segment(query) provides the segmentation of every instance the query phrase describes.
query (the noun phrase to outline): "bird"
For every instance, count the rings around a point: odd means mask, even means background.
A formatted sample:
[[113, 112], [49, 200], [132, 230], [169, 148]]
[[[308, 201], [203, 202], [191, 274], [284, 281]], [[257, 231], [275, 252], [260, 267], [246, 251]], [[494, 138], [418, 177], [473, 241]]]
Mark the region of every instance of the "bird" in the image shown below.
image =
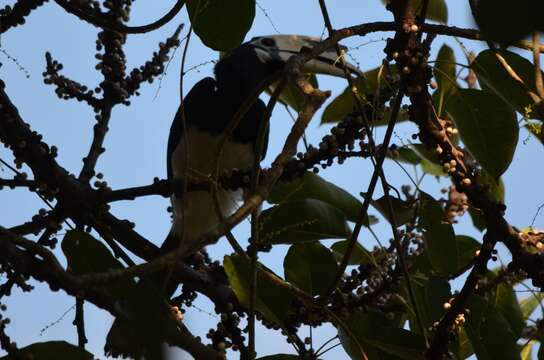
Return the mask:
[[[167, 179], [182, 181], [185, 173], [200, 176], [208, 176], [214, 172], [213, 165], [221, 137], [236, 112], [263, 80], [284, 68], [289, 57], [300, 52], [303, 47], [311, 48], [321, 40], [315, 37], [299, 35], [269, 35], [255, 37], [230, 52], [215, 65], [214, 72], [215, 78], [207, 77], [199, 81], [185, 97], [177, 112], [170, 129], [167, 151]], [[198, 248], [198, 240], [206, 233], [214, 228], [219, 222], [211, 194], [207, 191], [193, 191], [180, 195], [172, 195], [173, 222], [169, 233], [161, 248], [165, 253], [178, 248], [183, 254], [185, 250]], [[266, 156], [268, 141], [268, 127], [264, 147], [261, 154], [256, 154], [256, 144], [261, 123], [264, 121], [265, 105], [261, 99], [257, 99], [240, 121], [229, 140], [225, 144], [220, 162], [220, 171], [225, 172], [247, 169], [254, 165], [256, 155], [262, 160]], [[335, 48], [331, 48], [307, 63], [303, 69], [305, 72], [327, 74], [342, 78], [345, 74]], [[225, 216], [230, 215], [242, 197], [242, 191], [220, 190], [218, 194], [221, 212]], [[360, 71], [353, 64], [346, 63], [349, 73], [359, 75]], [[183, 133], [183, 117], [187, 134]]]
[[[311, 48], [321, 39], [302, 35], [273, 35], [256, 37], [234, 49], [217, 62], [214, 68], [214, 77], [206, 77], [194, 85], [184, 98], [177, 111], [170, 128], [167, 147], [167, 179], [177, 184], [182, 183], [186, 174], [207, 177], [214, 173], [214, 163], [220, 141], [233, 116], [264, 79], [283, 69], [291, 56], [299, 53], [303, 47]], [[152, 274], [139, 282], [130, 299], [124, 302], [124, 308], [114, 322], [109, 332], [104, 350], [107, 355], [127, 355], [138, 359], [143, 353], [148, 358], [152, 358], [161, 351], [159, 346], [168, 330], [163, 329], [158, 324], [169, 310], [167, 302], [177, 287], [177, 283], [169, 279], [171, 272], [164, 270]], [[201, 248], [199, 241], [203, 235], [214, 228], [219, 222], [211, 192], [207, 191], [190, 191], [171, 196], [173, 219], [170, 231], [161, 246], [161, 253], [177, 250], [184, 256]], [[257, 141], [266, 106], [261, 99], [257, 99], [243, 117], [224, 146], [220, 163], [220, 170], [228, 172], [237, 169], [243, 170], [251, 167], [256, 160], [261, 160], [266, 156], [269, 132], [266, 128], [266, 141], [261, 153], [257, 154]], [[334, 47], [304, 65], [303, 71], [310, 73], [318, 73], [344, 77], [345, 73]], [[220, 208], [224, 216], [230, 215], [243, 196], [243, 192], [220, 189], [218, 195]], [[347, 68], [350, 74], [361, 75], [356, 67], [348, 63]], [[151, 304], [162, 303], [159, 310], [150, 313]], [[147, 319], [142, 320], [142, 313], [147, 313]], [[135, 320], [133, 314], [139, 314]], [[149, 333], [156, 335], [150, 338]]]

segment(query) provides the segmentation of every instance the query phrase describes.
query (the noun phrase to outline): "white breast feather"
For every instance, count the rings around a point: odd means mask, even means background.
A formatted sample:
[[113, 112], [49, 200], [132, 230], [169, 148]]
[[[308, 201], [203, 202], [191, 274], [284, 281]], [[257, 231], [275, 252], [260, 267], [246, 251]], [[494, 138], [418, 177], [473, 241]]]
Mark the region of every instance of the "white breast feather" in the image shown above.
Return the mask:
[[[201, 236], [210, 230], [218, 223], [218, 219], [210, 192], [204, 191], [194, 191], [184, 194], [184, 202], [174, 196], [171, 198], [174, 214], [171, 232], [181, 239], [184, 223], [185, 225], [182, 248], [190, 246]], [[220, 135], [212, 135], [197, 130], [189, 127], [187, 135], [189, 157], [188, 174], [210, 175], [214, 169], [212, 169], [217, 151]], [[246, 169], [252, 166], [254, 159], [254, 153], [252, 144], [243, 144], [232, 142], [227, 142], [223, 150], [220, 166], [221, 170]], [[219, 202], [222, 212], [226, 216], [231, 214], [242, 197], [242, 190], [230, 191], [220, 190], [218, 194]], [[185, 147], [182, 140], [172, 154], [171, 161], [174, 178], [182, 179], [185, 168]], [[185, 222], [181, 217], [183, 213]]]

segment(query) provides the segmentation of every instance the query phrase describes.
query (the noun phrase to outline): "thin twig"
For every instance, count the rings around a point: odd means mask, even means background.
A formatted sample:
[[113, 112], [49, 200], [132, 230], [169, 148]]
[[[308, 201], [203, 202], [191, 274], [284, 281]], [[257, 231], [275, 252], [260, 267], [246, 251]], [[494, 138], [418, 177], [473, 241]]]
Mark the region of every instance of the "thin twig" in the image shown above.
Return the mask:
[[535, 31], [532, 38], [533, 44], [533, 59], [535, 71], [535, 79], [536, 89], [539, 96], [541, 102], [544, 101], [544, 85], [541, 67], [540, 64], [540, 53], [537, 46], [540, 43], [539, 38], [539, 32]]

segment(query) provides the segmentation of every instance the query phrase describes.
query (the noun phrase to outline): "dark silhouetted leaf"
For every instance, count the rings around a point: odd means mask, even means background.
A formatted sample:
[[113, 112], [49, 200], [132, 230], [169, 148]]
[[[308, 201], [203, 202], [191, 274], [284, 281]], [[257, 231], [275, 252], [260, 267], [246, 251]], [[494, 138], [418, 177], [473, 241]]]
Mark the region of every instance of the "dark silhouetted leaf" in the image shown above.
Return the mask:
[[444, 111], [447, 100], [450, 95], [457, 90], [458, 85], [456, 79], [457, 75], [456, 70], [456, 59], [452, 48], [445, 44], [439, 50], [434, 67], [434, 75], [436, 79], [438, 87], [433, 96], [433, 100], [437, 113], [441, 115]]
[[422, 192], [420, 197], [421, 201], [420, 224], [423, 230], [423, 234], [426, 252], [434, 269], [438, 271], [443, 275], [449, 275], [453, 273], [458, 269], [457, 260], [457, 247], [454, 230], [445, 213], [439, 203], [426, 193]]
[[[346, 321], [347, 326], [358, 341], [361, 348], [366, 350], [364, 344], [368, 344], [373, 346], [388, 354], [394, 355], [402, 359], [408, 359], [413, 360], [420, 359], [424, 359], [424, 352], [426, 348], [423, 337], [413, 332], [393, 326], [390, 320], [387, 319], [383, 313], [370, 311], [365, 313], [358, 311], [353, 311], [350, 316]], [[350, 353], [355, 353], [353, 347], [358, 344], [349, 344], [345, 339], [350, 339], [343, 329], [337, 325], [342, 344], [346, 350], [349, 349]], [[361, 358], [359, 354], [357, 359]]]
[[329, 289], [336, 277], [338, 270], [338, 266], [333, 254], [331, 251], [320, 243], [309, 243], [295, 244], [290, 247], [288, 252], [284, 259], [284, 272], [286, 280], [303, 290], [313, 295], [321, 295]]
[[426, 311], [428, 315], [429, 323], [426, 325], [431, 326], [435, 321], [439, 321], [445, 312], [443, 304], [451, 298], [451, 289], [448, 280], [445, 278], [433, 276], [425, 283], [425, 287]]
[[409, 146], [404, 146], [398, 148], [391, 152], [387, 152], [387, 157], [391, 159], [396, 160], [403, 163], [414, 165], [418, 165], [421, 161], [420, 156], [413, 150]]
[[516, 339], [517, 340], [520, 336], [525, 323], [524, 321], [523, 314], [512, 286], [505, 283], [501, 283], [496, 288], [490, 301], [501, 314], [509, 324], [512, 332]]
[[[395, 197], [389, 196], [395, 219], [396, 225], [401, 226], [413, 220], [414, 218], [414, 204], [411, 205], [404, 201]], [[389, 212], [389, 207], [387, 198], [383, 196], [376, 200], [372, 200], [371, 203], [376, 210], [378, 210], [390, 223]]]
[[483, 212], [479, 209], [475, 208], [472, 206], [470, 206], [468, 211], [471, 218], [473, 224], [479, 231], [483, 231], [486, 227], [485, 218], [484, 220]]
[[[349, 114], [357, 110], [356, 103], [352, 91], [349, 86], [325, 108], [321, 120], [321, 124], [338, 122], [342, 120]], [[357, 89], [357, 93], [362, 106], [368, 102], [367, 95], [374, 95], [379, 87], [383, 91], [389, 92], [387, 81], [384, 77], [385, 70], [381, 71], [381, 67], [365, 72], [365, 77], [360, 77], [354, 80], [354, 84]], [[390, 112], [384, 114], [384, 118], [372, 124], [377, 126], [387, 124], [390, 117]], [[407, 119], [403, 111], [401, 112], [397, 120], [399, 122]]]
[[[278, 204], [295, 200], [314, 199], [320, 200], [334, 206], [345, 214], [346, 218], [350, 221], [356, 222], [359, 216], [362, 205], [358, 199], [346, 191], [334, 184], [325, 180], [312, 172], [306, 172], [303, 177], [294, 180], [290, 182], [278, 182], [274, 187], [270, 193], [267, 201], [274, 204]], [[377, 222], [371, 218], [372, 224]], [[364, 224], [368, 227], [368, 219]]]
[[[439, 321], [445, 311], [443, 305], [446, 302], [451, 298], [450, 286], [447, 279], [439, 277], [433, 276], [429, 278], [422, 276], [413, 276], [411, 279], [417, 306], [424, 327], [427, 328], [431, 326], [435, 321]], [[415, 311], [412, 310], [409, 314], [410, 328], [415, 332], [420, 333], [418, 325], [415, 316]], [[405, 288], [404, 290], [407, 299], [408, 297], [407, 291]]]
[[[177, 326], [157, 289], [158, 285], [148, 279], [142, 280], [138, 284], [130, 278], [122, 278], [118, 280], [109, 282], [102, 286], [110, 294], [114, 296], [123, 303], [122, 317], [117, 319], [108, 336], [108, 341], [117, 351], [123, 346], [123, 352], [132, 350], [133, 346], [129, 343], [125, 348], [122, 344], [125, 340], [149, 345], [154, 343], [159, 344], [177, 332]], [[122, 269], [123, 267], [103, 244], [86, 232], [78, 230], [71, 230], [66, 233], [61, 245], [63, 251], [66, 256], [70, 271], [75, 274], [80, 275], [106, 272], [111, 269]], [[154, 336], [147, 335], [148, 332]]]
[[[372, 256], [370, 252], [364, 248], [358, 241], [355, 245], [350, 257], [348, 264], [351, 265], [368, 264], [372, 264]], [[348, 243], [348, 239], [343, 241], [339, 241], [333, 244], [331, 248], [336, 256], [338, 261], [339, 261], [345, 253]]]
[[[265, 276], [262, 271], [270, 271], [265, 269], [259, 264], [257, 273], [256, 310], [260, 312], [266, 319], [282, 326], [284, 320], [288, 313], [288, 310], [292, 300], [291, 294], [287, 290]], [[251, 269], [249, 262], [237, 255], [225, 256], [223, 264], [231, 286], [239, 301], [244, 307], [249, 308]], [[278, 281], [283, 281], [279, 277]]]
[[[447, 23], [448, 19], [448, 9], [445, 0], [430, 0], [429, 3], [426, 15], [426, 19], [433, 20], [444, 23]], [[413, 0], [412, 2], [414, 10], [419, 11], [421, 8], [421, 0]]]
[[457, 352], [459, 360], [460, 359], [466, 359], [470, 357], [474, 352], [472, 345], [466, 331], [464, 327], [459, 330], [459, 346]]
[[[428, 6], [426, 15], [426, 19], [432, 20], [444, 23], [447, 23], [448, 19], [448, 11], [447, 6], [445, 0], [430, 0]], [[412, 8], [416, 14], [420, 14], [421, 8], [421, 0], [412, 0]], [[381, 0], [384, 4], [388, 1], [384, 0]]]
[[226, 2], [221, 0], [186, 0], [187, 9], [194, 31], [206, 46], [216, 50], [228, 51], [240, 45], [244, 39], [252, 24], [255, 16], [255, 0], [234, 0]]
[[538, 0], [517, 0], [513, 2], [509, 0], [474, 0], [470, 2], [473, 15], [485, 39], [498, 42], [504, 45], [508, 45], [525, 37], [536, 30], [544, 31], [544, 22], [542, 15], [544, 12], [544, 6], [542, 2]]
[[[77, 275], [81, 275], [106, 272], [111, 269], [123, 269], [122, 264], [116, 260], [107, 247], [102, 243], [86, 232], [79, 230], [69, 230], [65, 235], [61, 244], [61, 248], [67, 259], [68, 270]], [[113, 281], [103, 286], [110, 294], [118, 298], [123, 298], [128, 297], [130, 292], [133, 292], [136, 284], [131, 278], [124, 278], [117, 281]]]
[[285, 354], [274, 354], [276, 355], [271, 355], [263, 357], [258, 358], [257, 360], [296, 360], [300, 359], [299, 356], [295, 355]]
[[350, 232], [345, 216], [341, 211], [329, 204], [320, 200], [312, 199], [306, 199], [287, 202], [268, 209], [262, 212], [260, 218], [260, 224], [259, 237], [261, 242], [274, 244], [283, 243], [292, 243], [325, 239], [346, 238], [349, 236]]
[[437, 155], [430, 151], [422, 144], [411, 144], [410, 146], [421, 159], [421, 166], [424, 171], [432, 175], [439, 176], [446, 176], [447, 174], [443, 170], [442, 166]]
[[503, 174], [511, 163], [518, 140], [519, 129], [515, 113], [509, 108], [507, 104], [491, 93], [472, 89], [462, 89], [451, 96], [447, 104], [446, 109], [457, 125], [461, 139], [475, 158], [490, 175], [497, 179]]
[[485, 319], [480, 327], [480, 334], [483, 344], [493, 359], [520, 359], [520, 355], [517, 349], [516, 344], [517, 337], [513, 333], [509, 326], [509, 324], [500, 312], [492, 308], [491, 308], [486, 311]]
[[480, 249], [481, 245], [478, 241], [471, 237], [463, 235], [457, 235], [456, 238], [457, 249], [458, 261], [458, 269], [464, 269], [468, 267], [476, 256], [476, 251]]
[[[298, 112], [301, 111], [304, 105], [304, 97], [292, 82], [288, 82], [280, 95], [279, 100], [284, 104], [291, 107], [293, 109]], [[307, 79], [314, 88], [318, 88], [319, 87], [317, 78], [315, 74], [311, 74], [313, 75], [308, 75]], [[273, 84], [266, 91], [270, 96], [273, 92], [277, 84]]]
[[500, 177], [497, 181], [484, 170], [479, 173], [478, 179], [477, 177], [478, 184], [482, 186], [486, 191], [488, 198], [498, 203], [505, 203], [505, 190], [504, 183]]
[[470, 312], [464, 327], [476, 355], [478, 359], [490, 360], [499, 359], [520, 359], [520, 353], [517, 347], [516, 342], [517, 338], [514, 334], [509, 323], [498, 309], [492, 303], [477, 295], [472, 295], [469, 301], [468, 307]]
[[537, 93], [536, 86], [534, 65], [528, 60], [517, 54], [507, 51], [501, 51], [497, 54], [505, 59], [510, 67], [521, 79], [526, 86], [522, 85], [511, 76], [498, 59], [496, 54], [490, 50], [485, 50], [480, 53], [472, 64], [472, 67], [476, 74], [482, 89], [496, 94], [521, 114], [529, 118], [542, 118], [537, 111], [530, 111], [536, 101], [529, 95], [529, 91]]
[[86, 232], [78, 230], [69, 230], [65, 235], [61, 243], [61, 247], [67, 259], [70, 271], [77, 275], [104, 272], [110, 269], [122, 269], [123, 267], [120, 262], [115, 259], [108, 248], [102, 243]]
[[[35, 343], [20, 349], [19, 355], [24, 358], [39, 360], [57, 360], [61, 359], [80, 360], [91, 360], [95, 357], [90, 353], [83, 349], [64, 341], [49, 341], [45, 342]], [[10, 356], [5, 356], [0, 359], [5, 360], [9, 360]]]

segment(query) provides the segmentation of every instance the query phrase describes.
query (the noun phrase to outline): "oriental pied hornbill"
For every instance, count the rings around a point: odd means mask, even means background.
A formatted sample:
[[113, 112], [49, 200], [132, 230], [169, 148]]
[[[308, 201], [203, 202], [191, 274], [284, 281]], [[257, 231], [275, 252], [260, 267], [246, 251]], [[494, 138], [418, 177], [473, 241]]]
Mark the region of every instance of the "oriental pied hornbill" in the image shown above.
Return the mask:
[[[320, 39], [303, 36], [274, 35], [255, 38], [237, 48], [217, 63], [215, 67], [215, 78], [208, 77], [198, 82], [186, 96], [171, 125], [167, 153], [167, 178], [181, 180], [185, 173], [208, 176], [213, 173], [214, 158], [222, 135], [236, 112], [262, 81], [284, 67], [288, 58], [305, 47], [311, 48]], [[149, 329], [147, 324], [153, 323], [161, 312], [148, 314], [150, 318], [143, 322], [139, 319], [133, 319], [134, 313], [141, 314], [140, 307], [147, 302], [140, 299], [150, 291], [162, 298], [169, 298], [176, 286], [163, 271], [141, 280], [140, 288], [146, 292], [135, 292], [136, 304], [121, 310], [122, 316], [116, 319], [108, 335], [105, 352], [112, 355], [127, 355], [138, 358], [144, 353], [148, 359], [154, 351], [160, 351], [160, 342], [165, 340], [160, 329]], [[162, 246], [164, 252], [180, 248], [184, 251], [197, 248], [199, 238], [219, 223], [211, 193], [207, 191], [192, 191], [184, 194], [172, 196], [173, 222], [170, 232]], [[264, 117], [265, 105], [262, 100], [257, 99], [241, 120], [224, 147], [220, 165], [221, 170], [246, 169], [252, 166], [256, 156], [263, 158], [266, 152], [266, 145], [261, 154], [256, 154], [255, 150], [259, 129]], [[310, 73], [319, 73], [344, 77], [335, 49], [331, 49], [305, 65], [304, 70]], [[242, 195], [240, 191], [220, 190], [218, 195], [221, 209], [225, 216], [229, 215]], [[185, 118], [187, 134], [183, 135], [182, 110]], [[353, 65], [347, 65], [351, 73], [360, 73]]]
[[[215, 67], [215, 78], [207, 77], [197, 83], [186, 96], [175, 117], [170, 130], [167, 154], [167, 169], [168, 179], [181, 179], [185, 170], [185, 159], [188, 154], [187, 174], [208, 175], [214, 172], [213, 165], [219, 139], [236, 112], [262, 81], [284, 67], [288, 58], [297, 53], [304, 47], [311, 48], [320, 39], [301, 35], [275, 35], [257, 37], [243, 44], [218, 62]], [[172, 196], [173, 224], [170, 232], [162, 247], [166, 251], [172, 250], [181, 246], [182, 249], [193, 248], [200, 237], [216, 225], [218, 221], [210, 191], [187, 192], [182, 196]], [[255, 155], [264, 158], [268, 141], [268, 128], [266, 144], [261, 154], [255, 154], [256, 141], [265, 110], [265, 105], [262, 100], [258, 99], [240, 121], [231, 138], [224, 147], [220, 165], [220, 170], [247, 169], [253, 164]], [[330, 49], [306, 64], [304, 70], [310, 73], [319, 73], [343, 77], [344, 72], [340, 65], [335, 49]], [[226, 217], [230, 214], [240, 197], [240, 192], [220, 191], [218, 195], [222, 212]], [[182, 131], [182, 109], [185, 117], [187, 133], [184, 138]], [[348, 69], [351, 73], [360, 74], [359, 70], [348, 63]], [[185, 137], [187, 144], [182, 143]], [[185, 228], [182, 238], [183, 224]]]

